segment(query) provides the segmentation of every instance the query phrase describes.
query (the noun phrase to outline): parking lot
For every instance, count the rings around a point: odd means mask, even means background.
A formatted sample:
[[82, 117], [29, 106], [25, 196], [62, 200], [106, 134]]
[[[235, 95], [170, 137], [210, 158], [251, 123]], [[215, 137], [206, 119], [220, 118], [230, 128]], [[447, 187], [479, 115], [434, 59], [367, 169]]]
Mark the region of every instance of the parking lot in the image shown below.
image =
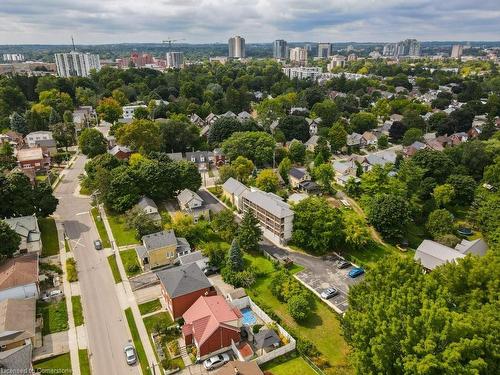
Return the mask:
[[364, 277], [364, 275], [358, 276], [357, 278], [353, 279], [348, 276], [348, 272], [353, 269], [352, 265], [343, 269], [338, 269], [336, 265], [337, 258], [333, 256], [323, 260], [323, 272], [316, 272], [312, 269], [306, 269], [296, 274], [296, 277], [302, 281], [308, 288], [314, 291], [318, 295], [327, 288], [332, 287], [340, 291], [337, 295], [325, 301], [328, 304], [338, 312], [343, 313], [347, 310], [348, 304], [347, 296], [349, 287], [361, 281]]

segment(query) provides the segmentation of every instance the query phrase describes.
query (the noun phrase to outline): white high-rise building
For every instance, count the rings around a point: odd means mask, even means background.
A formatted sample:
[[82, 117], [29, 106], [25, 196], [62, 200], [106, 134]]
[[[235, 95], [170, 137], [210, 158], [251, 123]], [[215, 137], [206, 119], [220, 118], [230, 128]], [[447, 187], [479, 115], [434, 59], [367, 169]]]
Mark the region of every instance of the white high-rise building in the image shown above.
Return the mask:
[[10, 62], [21, 62], [25, 60], [25, 58], [23, 54], [3, 54], [3, 61]]
[[59, 53], [55, 54], [55, 59], [58, 75], [62, 77], [69, 77], [76, 76], [87, 77], [92, 69], [99, 71], [101, 67], [99, 55], [73, 51], [68, 53]]
[[327, 71], [329, 71], [329, 72], [336, 67], [344, 67], [346, 63], [346, 57], [342, 55], [335, 55], [333, 56], [332, 56], [330, 61], [328, 65], [327, 66]]
[[462, 57], [463, 51], [463, 46], [461, 45], [453, 45], [451, 54], [451, 58], [459, 59]]
[[307, 63], [308, 55], [307, 49], [305, 48], [296, 47], [290, 49], [290, 58], [291, 62], [302, 64], [303, 64]]
[[322, 58], [326, 59], [330, 57], [331, 55], [332, 47], [331, 43], [319, 43], [318, 46], [318, 58]]
[[166, 55], [166, 64], [167, 68], [174, 68], [178, 69], [183, 67], [184, 63], [184, 59], [183, 52], [167, 52]]
[[228, 40], [229, 54], [229, 58], [245, 58], [246, 56], [245, 45], [245, 39], [240, 36], [237, 36], [233, 37]]
[[288, 56], [287, 55], [287, 42], [284, 40], [275, 40], [273, 44], [273, 57], [276, 59], [282, 60], [286, 60]]
[[395, 43], [386, 44], [383, 49], [383, 56], [392, 56], [396, 57], [403, 56], [408, 56], [417, 57], [421, 55], [421, 48], [420, 43], [415, 39], [409, 39]]

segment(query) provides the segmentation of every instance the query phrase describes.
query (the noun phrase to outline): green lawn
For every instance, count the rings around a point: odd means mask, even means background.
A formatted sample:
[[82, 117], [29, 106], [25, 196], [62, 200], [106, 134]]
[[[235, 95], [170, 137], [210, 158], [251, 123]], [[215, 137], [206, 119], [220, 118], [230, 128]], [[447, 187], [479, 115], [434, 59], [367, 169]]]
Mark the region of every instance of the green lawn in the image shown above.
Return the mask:
[[108, 256], [108, 262], [110, 266], [115, 283], [119, 283], [123, 281], [122, 280], [117, 264], [115, 254]]
[[137, 328], [131, 309], [127, 308], [125, 311], [125, 313], [132, 337], [137, 354], [143, 374], [145, 375], [150, 373], [149, 371], [148, 360], [139, 334]]
[[123, 246], [128, 245], [135, 244], [139, 243], [135, 237], [134, 231], [126, 229], [125, 219], [124, 215], [119, 215], [115, 214], [107, 213], [107, 216], [116, 242], [118, 246]]
[[126, 273], [128, 277], [132, 277], [137, 275], [141, 273], [141, 269], [137, 255], [135, 249], [127, 249], [129, 250], [120, 251], [120, 256], [124, 266]]
[[61, 301], [52, 303], [48, 302], [43, 302], [41, 301], [37, 302], [37, 311], [42, 315], [43, 319], [43, 324], [42, 335], [64, 331], [68, 329], [68, 315], [67, 311], [66, 302], [64, 298]]
[[79, 349], [78, 352], [79, 357], [80, 371], [81, 375], [91, 375], [90, 362], [89, 364], [88, 350], [86, 349]]
[[146, 315], [146, 314], [154, 312], [161, 309], [162, 307], [161, 303], [159, 299], [157, 299], [138, 305], [141, 315]]
[[72, 296], [71, 299], [73, 311], [73, 317], [75, 322], [75, 326], [79, 326], [84, 324], [83, 308], [82, 307], [81, 300], [81, 296]]
[[42, 251], [41, 256], [43, 257], [55, 255], [59, 254], [59, 241], [56, 227], [55, 222], [53, 218], [41, 218], [37, 220], [41, 232], [42, 246]]
[[268, 371], [275, 375], [318, 375], [308, 364], [302, 357], [296, 357], [281, 363], [279, 358], [273, 361], [266, 363], [262, 368], [263, 371]]
[[85, 187], [80, 186], [80, 192], [78, 192], [82, 195], [91, 195], [92, 193], [93, 192], [89, 189]]
[[64, 242], [65, 250], [66, 252], [70, 252], [71, 251], [69, 245], [68, 241], [65, 239]]
[[78, 281], [78, 273], [75, 259], [73, 258], [67, 258], [66, 260], [66, 264], [67, 280], [70, 282], [74, 282]]
[[107, 248], [111, 247], [110, 241], [107, 232], [103, 223], [101, 219], [98, 219], [98, 208], [94, 206], [91, 210], [92, 215], [98, 231], [102, 244], [104, 248]]
[[[42, 360], [37, 362], [33, 365], [34, 369], [41, 369], [43, 373], [64, 373], [71, 374], [71, 366], [70, 353], [59, 355], [51, 358]], [[70, 370], [66, 371], [63, 370]]]
[[272, 275], [275, 271], [272, 267], [272, 262], [260, 255], [256, 257], [245, 253], [245, 258], [253, 264], [260, 264], [261, 269], [268, 270], [267, 274], [258, 278], [256, 282], [252, 287], [247, 289], [248, 294], [257, 305], [265, 306], [278, 315], [285, 325], [291, 328], [293, 334], [298, 335], [314, 343], [318, 349], [329, 361], [332, 366], [344, 368], [347, 366], [347, 360], [348, 348], [341, 334], [341, 329], [338, 315], [323, 303], [315, 296], [311, 294], [311, 303], [313, 308], [313, 312], [308, 320], [299, 324], [290, 316], [287, 310], [287, 305], [279, 301], [271, 292]]
[[404, 253], [399, 250], [395, 247], [391, 245], [387, 245], [385, 246], [378, 243], [372, 243], [372, 244], [361, 249], [356, 249], [358, 250], [351, 249], [342, 254], [345, 258], [359, 266], [367, 268], [371, 267], [378, 261], [389, 255], [394, 254], [403, 256], [405, 254], [412, 254], [412, 251], [409, 250], [408, 252]]
[[153, 332], [153, 328], [159, 323], [163, 326], [167, 327], [173, 324], [172, 318], [168, 312], [159, 312], [159, 313], [149, 316], [143, 319], [146, 329], [148, 333], [152, 333]]

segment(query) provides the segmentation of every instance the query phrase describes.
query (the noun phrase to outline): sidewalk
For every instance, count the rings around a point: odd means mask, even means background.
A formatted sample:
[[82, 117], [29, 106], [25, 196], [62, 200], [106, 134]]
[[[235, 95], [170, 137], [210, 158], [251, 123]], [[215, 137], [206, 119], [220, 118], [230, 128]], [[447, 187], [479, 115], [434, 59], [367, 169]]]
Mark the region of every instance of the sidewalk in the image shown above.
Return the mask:
[[72, 254], [66, 252], [64, 240], [65, 237], [64, 230], [60, 222], [56, 222], [58, 236], [60, 244], [60, 259], [63, 271], [62, 280], [68, 316], [68, 324], [69, 328], [68, 333], [68, 342], [70, 354], [72, 373], [76, 375], [80, 375], [80, 368], [78, 350], [78, 337], [73, 315], [73, 309], [71, 295], [72, 297], [71, 283], [67, 280], [66, 263], [67, 258], [72, 257]]
[[159, 366], [146, 329], [141, 315], [133, 292], [126, 274], [124, 266], [119, 253], [119, 249], [116, 244], [105, 210], [101, 207], [99, 207], [99, 211], [115, 255], [119, 271], [122, 279], [122, 283], [125, 293], [126, 301], [122, 301], [123, 303], [127, 303], [131, 309], [147, 357], [149, 366]]

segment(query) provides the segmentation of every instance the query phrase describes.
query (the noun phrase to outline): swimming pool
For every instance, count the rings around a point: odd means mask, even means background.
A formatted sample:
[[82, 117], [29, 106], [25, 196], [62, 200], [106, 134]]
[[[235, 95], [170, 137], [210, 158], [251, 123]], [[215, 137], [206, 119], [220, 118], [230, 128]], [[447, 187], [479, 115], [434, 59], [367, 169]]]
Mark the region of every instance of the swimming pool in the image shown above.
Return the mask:
[[253, 312], [249, 307], [240, 310], [243, 316], [242, 320], [243, 324], [247, 326], [251, 326], [255, 324], [257, 320]]

